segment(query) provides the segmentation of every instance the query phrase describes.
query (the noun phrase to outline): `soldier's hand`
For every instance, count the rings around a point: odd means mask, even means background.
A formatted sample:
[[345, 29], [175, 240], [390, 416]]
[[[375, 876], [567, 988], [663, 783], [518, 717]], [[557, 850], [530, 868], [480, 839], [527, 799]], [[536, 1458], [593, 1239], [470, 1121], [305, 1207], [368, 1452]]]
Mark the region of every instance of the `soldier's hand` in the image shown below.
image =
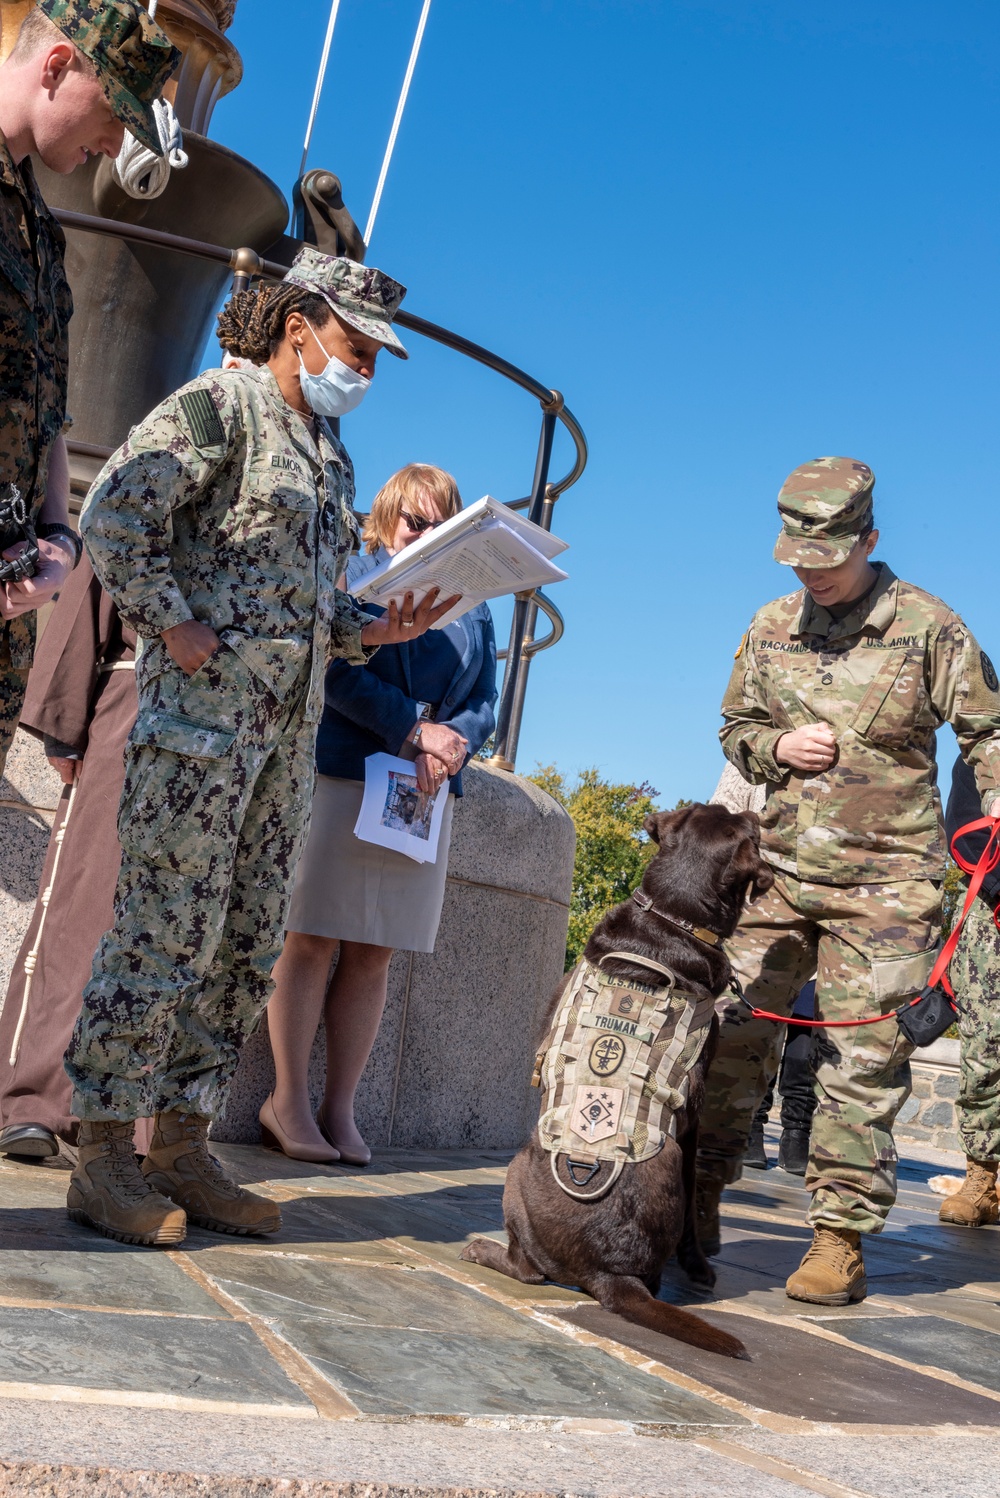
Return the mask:
[[211, 627], [195, 619], [191, 619], [162, 631], [161, 636], [172, 659], [188, 676], [192, 675], [220, 648], [220, 639]]
[[362, 629], [361, 638], [364, 645], [371, 646], [405, 643], [421, 636], [461, 600], [461, 595], [454, 595], [437, 604], [439, 589], [433, 586], [425, 595], [419, 604], [415, 606], [412, 592], [407, 592], [400, 607], [393, 601], [385, 615], [373, 620]]
[[836, 756], [837, 742], [832, 730], [828, 724], [820, 723], [806, 726], [784, 734], [778, 739], [774, 751], [774, 757], [777, 762], [805, 772], [818, 772], [829, 768]]
[[[0, 586], [0, 617], [10, 619], [35, 610], [51, 600], [64, 584], [72, 571], [75, 561], [75, 549], [68, 539], [39, 539], [37, 543], [39, 554], [35, 574], [30, 578]], [[3, 552], [3, 556], [9, 559], [15, 557], [23, 547], [21, 542]]]

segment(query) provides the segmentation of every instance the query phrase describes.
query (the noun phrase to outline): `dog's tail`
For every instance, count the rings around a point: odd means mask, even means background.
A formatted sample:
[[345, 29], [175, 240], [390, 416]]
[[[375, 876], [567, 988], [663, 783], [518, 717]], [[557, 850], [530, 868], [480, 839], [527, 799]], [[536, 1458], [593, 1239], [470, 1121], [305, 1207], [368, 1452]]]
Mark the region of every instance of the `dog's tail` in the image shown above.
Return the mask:
[[634, 1277], [600, 1274], [584, 1287], [606, 1309], [617, 1313], [629, 1321], [698, 1348], [732, 1358], [750, 1361], [750, 1355], [737, 1338], [715, 1327], [688, 1311], [654, 1298], [640, 1280]]

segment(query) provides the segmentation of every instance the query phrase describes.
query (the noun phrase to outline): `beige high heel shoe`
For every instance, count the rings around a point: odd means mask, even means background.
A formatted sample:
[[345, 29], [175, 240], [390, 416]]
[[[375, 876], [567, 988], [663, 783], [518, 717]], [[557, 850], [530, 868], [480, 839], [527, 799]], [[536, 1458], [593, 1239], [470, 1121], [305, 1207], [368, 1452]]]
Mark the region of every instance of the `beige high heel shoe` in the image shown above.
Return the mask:
[[282, 1129], [274, 1109], [272, 1100], [273, 1094], [269, 1094], [259, 1111], [263, 1147], [279, 1150], [290, 1158], [309, 1163], [326, 1164], [338, 1163], [340, 1157], [339, 1152], [330, 1144], [326, 1151], [291, 1139]]
[[366, 1145], [364, 1154], [347, 1149], [343, 1149], [333, 1144], [330, 1134], [318, 1113], [316, 1119], [317, 1126], [324, 1138], [333, 1149], [337, 1150], [341, 1163], [353, 1165], [360, 1167], [366, 1167], [371, 1161], [371, 1152]]

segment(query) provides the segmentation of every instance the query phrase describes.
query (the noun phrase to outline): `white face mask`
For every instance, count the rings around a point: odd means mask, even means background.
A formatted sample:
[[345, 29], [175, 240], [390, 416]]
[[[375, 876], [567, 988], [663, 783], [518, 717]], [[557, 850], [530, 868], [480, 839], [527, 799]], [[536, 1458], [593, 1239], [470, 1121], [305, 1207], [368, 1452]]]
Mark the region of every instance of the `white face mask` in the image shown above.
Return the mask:
[[371, 381], [345, 364], [335, 356], [329, 355], [308, 320], [304, 319], [312, 335], [329, 361], [320, 374], [310, 374], [304, 366], [301, 350], [297, 350], [300, 366], [299, 379], [302, 395], [315, 413], [327, 417], [340, 417], [354, 410], [361, 402], [370, 387]]

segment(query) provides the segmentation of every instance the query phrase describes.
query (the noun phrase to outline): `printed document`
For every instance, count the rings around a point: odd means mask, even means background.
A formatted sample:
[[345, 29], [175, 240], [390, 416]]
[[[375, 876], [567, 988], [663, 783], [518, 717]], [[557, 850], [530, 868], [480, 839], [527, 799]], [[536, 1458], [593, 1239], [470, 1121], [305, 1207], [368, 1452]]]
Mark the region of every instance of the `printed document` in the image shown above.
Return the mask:
[[439, 620], [435, 627], [440, 629], [484, 601], [565, 580], [567, 574], [551, 560], [568, 548], [567, 544], [488, 495], [418, 539], [365, 576], [352, 594], [361, 603], [372, 602], [386, 609], [392, 600], [401, 605], [405, 592], [411, 591], [417, 604], [431, 587], [439, 586], [441, 599], [459, 592], [462, 601]]
[[423, 793], [419, 787], [413, 762], [385, 753], [378, 753], [365, 760], [365, 790], [354, 833], [362, 840], [400, 852], [418, 862], [437, 862], [440, 833], [448, 792], [447, 780], [433, 794]]

